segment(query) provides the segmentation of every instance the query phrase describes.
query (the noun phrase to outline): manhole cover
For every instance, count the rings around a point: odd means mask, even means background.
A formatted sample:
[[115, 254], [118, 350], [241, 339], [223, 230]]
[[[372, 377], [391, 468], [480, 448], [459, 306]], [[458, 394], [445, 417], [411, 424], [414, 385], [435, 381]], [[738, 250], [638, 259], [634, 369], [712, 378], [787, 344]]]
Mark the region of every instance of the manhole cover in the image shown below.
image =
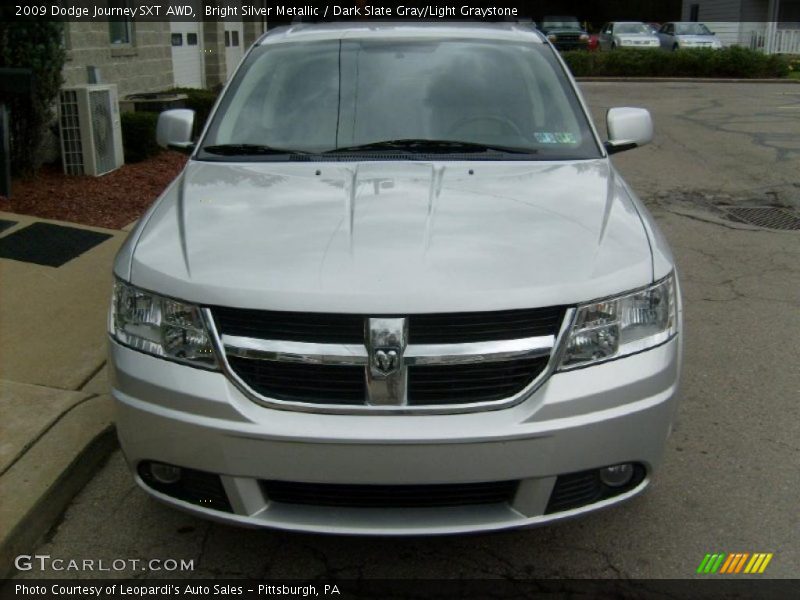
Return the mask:
[[768, 229], [777, 230], [800, 230], [800, 218], [791, 211], [783, 208], [775, 207], [738, 207], [728, 206], [723, 208], [730, 220]]

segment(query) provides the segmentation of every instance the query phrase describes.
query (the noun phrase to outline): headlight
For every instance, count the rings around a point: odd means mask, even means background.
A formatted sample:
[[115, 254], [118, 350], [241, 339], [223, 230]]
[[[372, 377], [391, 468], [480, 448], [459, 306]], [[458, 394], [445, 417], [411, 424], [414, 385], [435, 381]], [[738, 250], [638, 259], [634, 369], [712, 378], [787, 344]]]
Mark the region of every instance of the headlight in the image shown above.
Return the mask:
[[584, 42], [589, 41], [589, 35], [584, 33], [585, 34], [580, 34], [579, 39]]
[[566, 349], [560, 365], [561, 370], [590, 365], [629, 355], [658, 345], [670, 339], [677, 331], [677, 302], [674, 273], [645, 289], [578, 307], [574, 322], [566, 343]]
[[111, 335], [120, 343], [135, 349], [157, 356], [171, 359], [207, 368], [217, 368], [217, 361], [199, 308], [193, 305], [147, 292], [117, 280], [114, 285], [109, 326]]
[[551, 43], [553, 43], [557, 41], [557, 36], [554, 34], [549, 34], [548, 33], [547, 38]]

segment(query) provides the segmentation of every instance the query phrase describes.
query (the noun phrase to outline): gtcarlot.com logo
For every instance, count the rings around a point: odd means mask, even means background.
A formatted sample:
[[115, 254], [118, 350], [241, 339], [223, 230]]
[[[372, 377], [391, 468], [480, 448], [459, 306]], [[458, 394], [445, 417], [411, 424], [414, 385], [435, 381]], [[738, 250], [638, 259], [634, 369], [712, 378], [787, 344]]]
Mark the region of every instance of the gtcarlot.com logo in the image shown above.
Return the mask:
[[773, 553], [745, 553], [707, 553], [696, 570], [697, 574], [763, 574], [773, 557]]
[[120, 558], [111, 560], [103, 559], [72, 559], [54, 558], [49, 555], [18, 555], [15, 560], [15, 567], [20, 571], [38, 570], [43, 571], [79, 571], [83, 572], [136, 571], [194, 571], [194, 559], [186, 559], [156, 558], [152, 559]]

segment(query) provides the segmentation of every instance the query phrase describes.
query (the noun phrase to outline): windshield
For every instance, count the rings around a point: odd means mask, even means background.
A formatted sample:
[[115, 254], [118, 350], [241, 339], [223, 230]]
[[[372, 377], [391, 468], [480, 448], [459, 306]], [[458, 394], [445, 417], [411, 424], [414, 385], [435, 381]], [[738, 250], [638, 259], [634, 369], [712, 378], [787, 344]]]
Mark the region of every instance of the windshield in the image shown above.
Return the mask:
[[650, 27], [642, 23], [617, 23], [614, 28], [614, 33], [619, 34], [651, 34], [652, 32]]
[[577, 19], [568, 17], [545, 17], [543, 20], [543, 27], [550, 29], [571, 29], [580, 30], [581, 28]]
[[712, 35], [709, 29], [704, 24], [698, 23], [680, 23], [675, 25], [675, 32], [679, 35]]
[[370, 156], [381, 153], [398, 155], [398, 145], [405, 154], [427, 154], [425, 141], [440, 142], [434, 148], [438, 159], [457, 154], [461, 158], [490, 149], [500, 154], [489, 158], [506, 159], [503, 149], [539, 160], [558, 158], [595, 158], [601, 155], [585, 115], [552, 50], [543, 44], [469, 40], [404, 39], [400, 40], [338, 40], [268, 45], [254, 49], [229, 86], [198, 152], [198, 159], [231, 160], [230, 156], [253, 155], [257, 160], [289, 160], [275, 151], [342, 154], [342, 149], [369, 151]]

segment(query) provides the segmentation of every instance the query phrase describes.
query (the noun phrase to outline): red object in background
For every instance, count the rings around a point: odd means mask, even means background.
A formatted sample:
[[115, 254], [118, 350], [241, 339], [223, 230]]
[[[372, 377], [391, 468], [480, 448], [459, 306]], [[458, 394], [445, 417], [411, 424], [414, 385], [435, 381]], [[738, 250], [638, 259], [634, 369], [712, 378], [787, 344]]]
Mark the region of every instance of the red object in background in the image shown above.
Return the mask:
[[598, 34], [590, 34], [589, 38], [588, 47], [588, 51], [597, 51], [599, 47], [599, 39]]

